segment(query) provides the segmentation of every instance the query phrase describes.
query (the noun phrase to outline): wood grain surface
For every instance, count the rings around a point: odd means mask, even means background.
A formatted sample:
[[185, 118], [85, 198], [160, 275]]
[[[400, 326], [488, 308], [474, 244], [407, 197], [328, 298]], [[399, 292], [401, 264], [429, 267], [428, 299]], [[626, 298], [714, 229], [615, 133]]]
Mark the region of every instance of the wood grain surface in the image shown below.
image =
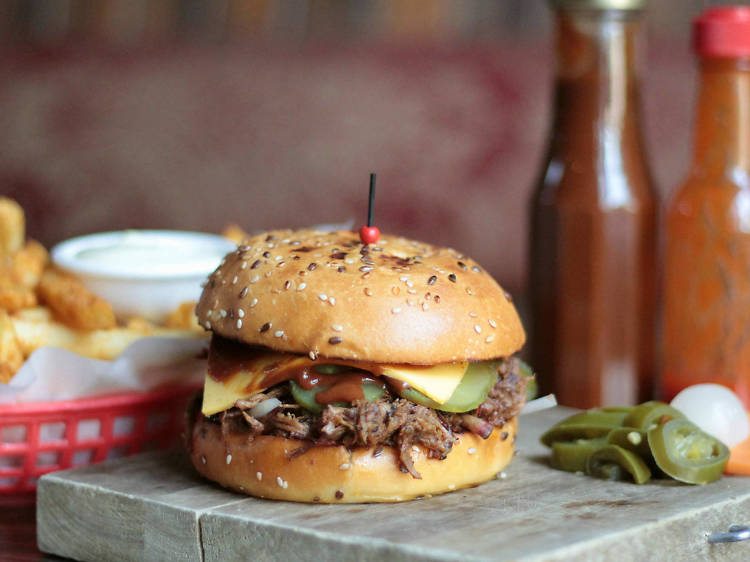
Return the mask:
[[725, 530], [732, 524], [746, 523], [750, 513], [750, 479], [728, 477], [707, 486], [688, 486], [669, 481], [655, 481], [642, 486], [619, 482], [606, 482], [550, 469], [546, 449], [537, 442], [540, 433], [571, 411], [558, 408], [521, 417], [517, 456], [506, 470], [506, 476], [473, 489], [401, 504], [339, 505], [309, 505], [261, 500], [230, 493], [200, 479], [191, 471], [182, 452], [152, 453], [45, 476], [40, 480], [38, 492], [38, 537], [41, 550], [84, 560], [225, 560], [229, 559], [286, 560], [356, 559], [361, 560], [652, 560], [750, 560], [750, 543], [707, 545], [705, 533]]

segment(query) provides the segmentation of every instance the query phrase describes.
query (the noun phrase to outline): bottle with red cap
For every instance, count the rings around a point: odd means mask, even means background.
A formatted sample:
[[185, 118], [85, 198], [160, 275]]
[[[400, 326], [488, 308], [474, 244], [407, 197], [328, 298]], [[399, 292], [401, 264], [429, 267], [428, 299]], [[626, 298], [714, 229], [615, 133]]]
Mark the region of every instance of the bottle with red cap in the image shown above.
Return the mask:
[[696, 109], [693, 158], [687, 178], [670, 199], [665, 216], [663, 341], [662, 352], [662, 386], [664, 397], [669, 399], [683, 388], [699, 382], [716, 382], [732, 388], [750, 410], [750, 6], [708, 8], [693, 24], [694, 49], [699, 59], [699, 94]]

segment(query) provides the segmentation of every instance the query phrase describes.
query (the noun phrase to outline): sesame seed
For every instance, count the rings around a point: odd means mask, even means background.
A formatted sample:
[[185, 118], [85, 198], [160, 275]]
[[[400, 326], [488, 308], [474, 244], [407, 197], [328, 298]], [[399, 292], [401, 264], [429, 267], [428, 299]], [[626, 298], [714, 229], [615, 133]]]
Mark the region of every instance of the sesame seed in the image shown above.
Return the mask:
[[481, 272], [481, 269], [477, 266], [472, 266], [472, 271], [477, 272], [477, 273]]
[[230, 464], [232, 459], [232, 455], [230, 454], [229, 453], [226, 457], [226, 464], [228, 465]]
[[291, 282], [290, 280], [286, 280], [284, 284], [284, 289], [287, 290], [291, 287]]
[[413, 287], [413, 283], [412, 281], [407, 279], [405, 282], [405, 283], [409, 288]]
[[428, 303], [426, 302], [425, 301], [422, 305], [422, 307], [423, 311], [427, 311], [429, 307]]
[[241, 329], [242, 327], [242, 319], [237, 319], [236, 324], [237, 329]]
[[478, 334], [482, 331], [480, 326], [479, 325], [475, 325], [474, 327], [474, 331]]
[[204, 324], [204, 326], [206, 330], [210, 330], [211, 329], [211, 325], [210, 321], [206, 320]]
[[312, 271], [316, 269], [317, 267], [317, 263], [313, 262], [309, 264], [307, 268], [310, 271]]
[[247, 264], [248, 265], [246, 261], [243, 261], [241, 265], [241, 269], [243, 269], [243, 270], [247, 268]]
[[249, 283], [253, 284], [257, 282], [259, 280], [259, 276], [258, 275], [254, 275], [249, 281]]
[[400, 278], [399, 276], [399, 280], [403, 282], [404, 282], [408, 281], [408, 277], [405, 276], [401, 276]]
[[343, 341], [341, 337], [335, 336], [337, 337], [333, 337], [329, 338], [328, 343], [332, 345], [336, 345], [339, 344]]
[[336, 299], [333, 297], [329, 297], [329, 299], [328, 300], [331, 306], [335, 306], [336, 302]]
[[254, 308], [258, 303], [258, 298], [253, 298], [249, 306], [250, 308]]
[[233, 277], [232, 284], [236, 284], [238, 280], [238, 276], [234, 275], [236, 276]]
[[342, 273], [346, 271], [346, 267], [344, 266], [340, 266], [337, 268], [337, 272]]
[[344, 463], [340, 465], [339, 469], [342, 470], [347, 470], [350, 468], [350, 464], [348, 463]]
[[337, 332], [341, 332], [343, 330], [343, 326], [339, 324], [333, 324], [331, 327], [331, 329]]
[[452, 273], [450, 274], [449, 274], [448, 278], [451, 282], [455, 283], [457, 279], [456, 275]]
[[470, 317], [475, 318], [478, 316], [477, 313], [473, 312], [470, 312], [469, 315]]
[[472, 447], [467, 450], [467, 453], [471, 455], [472, 453], [473, 455], [476, 451], [476, 448]]
[[284, 482], [283, 479], [279, 476], [277, 476], [276, 480], [277, 484], [279, 487], [283, 487]]
[[367, 265], [359, 267], [361, 268], [358, 269], [363, 272], [369, 272], [373, 270], [373, 267]]
[[490, 335], [485, 338], [485, 343], [491, 343], [493, 340], [494, 342], [495, 337], [494, 335]]
[[220, 316], [223, 318], [225, 318], [227, 315], [227, 311], [225, 309], [221, 309], [219, 312]]
[[311, 360], [315, 361], [318, 357], [317, 353], [315, 351], [311, 350], [308, 354]]
[[259, 259], [258, 259], [252, 263], [254, 264], [250, 265], [251, 269], [255, 269], [261, 265], [262, 263], [263, 262]]
[[448, 485], [448, 489], [450, 490], [454, 490], [456, 488], [455, 484], [452, 483]]
[[366, 288], [365, 287], [364, 292], [366, 296], [371, 296], [373, 295], [373, 291], [369, 288]]
[[488, 321], [489, 325], [493, 328], [496, 328], [497, 326], [496, 322], [493, 319], [489, 319]]
[[240, 317], [238, 318], [243, 318], [245, 315], [245, 313], [243, 309], [239, 308], [238, 307], [237, 314]]
[[243, 298], [247, 295], [248, 291], [248, 287], [244, 287], [240, 292], [238, 296], [238, 298], [242, 299]]
[[392, 308], [392, 313], [395, 314], [399, 314], [401, 312], [401, 308], [397, 307], [393, 307], [395, 308]]
[[352, 258], [347, 258], [343, 261], [345, 261], [345, 263], [351, 265], [355, 263], [355, 260]]
[[433, 275], [428, 279], [427, 284], [428, 285], [433, 285], [437, 280], [437, 276], [435, 275]]
[[344, 492], [341, 490], [337, 490], [335, 493], [336, 500], [337, 499], [342, 499], [344, 496]]
[[202, 463], [205, 465], [207, 462], [207, 460], [204, 454], [203, 456], [202, 454], [201, 459]]
[[284, 331], [282, 330], [278, 330], [274, 332], [274, 336], [278, 338], [280, 338], [284, 335]]
[[271, 323], [266, 323], [262, 325], [259, 331], [261, 332], [259, 333], [263, 333], [269, 330], [271, 326]]
[[264, 256], [262, 257], [269, 258], [271, 254], [270, 253], [269, 251], [264, 251], [262, 255]]
[[288, 481], [283, 481], [283, 485], [281, 486], [285, 489], [288, 488]]
[[420, 452], [420, 448], [416, 445], [412, 445], [412, 451], [416, 453], [418, 453]]
[[463, 262], [459, 261], [457, 263], [459, 267], [463, 270], [466, 270], [467, 268], [467, 267]]
[[282, 260], [283, 256], [281, 255], [279, 255], [274, 258], [277, 262], [278, 261]]
[[400, 291], [399, 287], [395, 286], [394, 285], [391, 289], [391, 293], [395, 296], [397, 296], [400, 292]]
[[318, 295], [318, 296], [321, 301], [326, 301], [328, 298], [329, 297], [325, 294], [322, 293]]
[[473, 291], [471, 289], [467, 287], [466, 289], [466, 293], [469, 295], [473, 295]]

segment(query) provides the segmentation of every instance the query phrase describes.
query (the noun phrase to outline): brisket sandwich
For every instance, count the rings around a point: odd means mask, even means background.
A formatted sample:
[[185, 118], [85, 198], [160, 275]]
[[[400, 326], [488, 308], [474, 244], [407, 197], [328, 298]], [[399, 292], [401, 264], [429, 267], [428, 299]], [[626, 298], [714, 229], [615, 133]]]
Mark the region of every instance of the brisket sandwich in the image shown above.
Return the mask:
[[356, 233], [282, 230], [251, 237], [230, 254], [208, 280], [196, 309], [200, 324], [212, 333], [204, 391], [189, 412], [188, 443], [192, 462], [200, 474], [229, 488], [259, 497], [305, 502], [344, 503], [401, 501], [480, 484], [495, 476], [511, 460], [517, 427], [516, 418], [524, 403], [526, 381], [513, 354], [524, 344], [525, 334], [509, 295], [471, 259], [455, 251], [384, 234], [376, 244], [363, 245]]

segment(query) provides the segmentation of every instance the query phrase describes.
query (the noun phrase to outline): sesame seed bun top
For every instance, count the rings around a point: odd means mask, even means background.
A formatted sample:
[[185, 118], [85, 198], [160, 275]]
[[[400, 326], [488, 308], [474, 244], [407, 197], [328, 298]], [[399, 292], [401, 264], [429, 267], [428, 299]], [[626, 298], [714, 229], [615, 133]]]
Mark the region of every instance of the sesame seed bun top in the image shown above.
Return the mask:
[[482, 360], [511, 355], [525, 342], [525, 333], [510, 297], [476, 262], [454, 250], [384, 234], [376, 244], [362, 245], [357, 233], [347, 231], [277, 230], [251, 237], [227, 256], [221, 266], [210, 276], [196, 309], [200, 325], [224, 337], [285, 352], [385, 363], [434, 364], [465, 360]]

